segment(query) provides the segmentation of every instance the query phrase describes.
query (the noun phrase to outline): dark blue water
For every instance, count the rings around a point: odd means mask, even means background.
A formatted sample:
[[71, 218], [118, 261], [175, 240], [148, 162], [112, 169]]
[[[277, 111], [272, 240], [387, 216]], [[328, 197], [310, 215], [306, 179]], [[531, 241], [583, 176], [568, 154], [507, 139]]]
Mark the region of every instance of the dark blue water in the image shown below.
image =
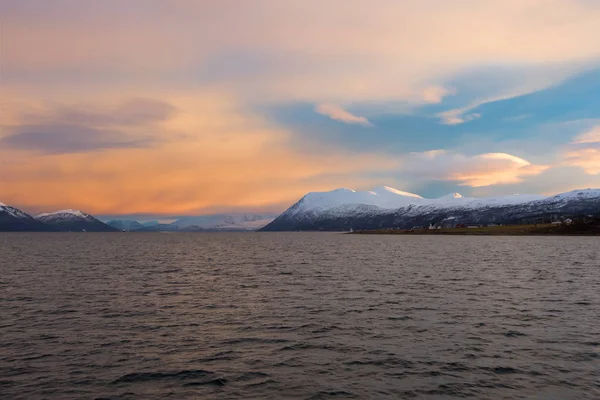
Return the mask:
[[479, 399], [600, 399], [600, 240], [593, 237], [450, 237], [319, 234], [117, 234], [0, 234], [0, 399], [396, 399], [400, 398], [445, 399], [468, 397]]

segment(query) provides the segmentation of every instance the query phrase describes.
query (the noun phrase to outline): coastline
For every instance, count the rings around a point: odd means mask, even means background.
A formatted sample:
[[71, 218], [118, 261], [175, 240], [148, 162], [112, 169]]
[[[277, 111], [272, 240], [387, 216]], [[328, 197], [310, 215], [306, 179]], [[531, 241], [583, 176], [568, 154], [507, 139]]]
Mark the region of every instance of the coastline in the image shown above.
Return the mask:
[[548, 224], [534, 224], [530, 225], [508, 225], [488, 227], [464, 228], [424, 229], [389, 229], [367, 230], [360, 230], [347, 233], [349, 234], [386, 235], [459, 235], [482, 236], [600, 236], [600, 225], [590, 224], [556, 225]]

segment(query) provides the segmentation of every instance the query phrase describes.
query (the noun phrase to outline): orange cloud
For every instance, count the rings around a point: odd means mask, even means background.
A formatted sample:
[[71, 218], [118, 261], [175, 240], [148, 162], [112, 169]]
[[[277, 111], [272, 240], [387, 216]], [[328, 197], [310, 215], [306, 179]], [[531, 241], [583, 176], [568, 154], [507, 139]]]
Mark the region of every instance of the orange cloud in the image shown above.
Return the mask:
[[[340, 183], [361, 186], [365, 184], [364, 173], [393, 171], [398, 165], [397, 161], [374, 154], [347, 154], [333, 149], [320, 153], [295, 148], [288, 132], [256, 117], [239, 112], [236, 104], [226, 97], [183, 94], [172, 94], [166, 101], [179, 111], [158, 125], [145, 126], [146, 133], [161, 139], [160, 146], [104, 149], [93, 151], [78, 149], [68, 153], [41, 155], [32, 149], [8, 149], [3, 147], [0, 153], [0, 197], [4, 203], [18, 205], [32, 211], [47, 211], [64, 208], [78, 208], [95, 214], [139, 213], [194, 214], [219, 210], [244, 209], [266, 210], [279, 209], [311, 190], [327, 190]], [[137, 126], [121, 126], [124, 132], [134, 134]], [[112, 108], [99, 104], [94, 109]], [[177, 135], [177, 140], [168, 140], [171, 135]]]

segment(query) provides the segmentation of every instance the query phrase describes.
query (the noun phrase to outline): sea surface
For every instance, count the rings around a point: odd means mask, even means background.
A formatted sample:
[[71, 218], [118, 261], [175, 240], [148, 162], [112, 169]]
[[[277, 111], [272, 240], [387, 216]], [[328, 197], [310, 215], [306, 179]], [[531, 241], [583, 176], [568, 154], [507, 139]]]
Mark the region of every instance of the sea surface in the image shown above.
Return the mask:
[[321, 233], [146, 233], [0, 234], [0, 399], [429, 399], [600, 399], [600, 238], [593, 237], [484, 237], [349, 235]]

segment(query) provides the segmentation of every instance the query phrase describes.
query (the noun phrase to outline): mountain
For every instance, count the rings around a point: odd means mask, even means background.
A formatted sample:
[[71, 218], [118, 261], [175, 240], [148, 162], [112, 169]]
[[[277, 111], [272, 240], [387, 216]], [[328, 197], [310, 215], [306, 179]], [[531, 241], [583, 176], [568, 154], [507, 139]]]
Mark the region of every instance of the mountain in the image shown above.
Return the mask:
[[50, 226], [37, 220], [31, 216], [16, 208], [0, 203], [0, 231], [29, 231], [27, 232], [36, 231], [53, 231], [54, 229]]
[[55, 230], [63, 232], [114, 232], [119, 230], [102, 222], [90, 215], [78, 210], [62, 210], [51, 213], [44, 213], [36, 216], [36, 219], [54, 228]]
[[147, 224], [144, 223], [139, 229], [134, 230], [134, 232], [172, 232], [178, 231], [180, 230], [176, 227], [175, 227], [170, 224], [163, 224], [159, 223]]
[[533, 195], [515, 195], [487, 198], [470, 198], [454, 193], [435, 199], [426, 199], [415, 194], [403, 192], [388, 187], [384, 187], [360, 193], [347, 189], [339, 189], [329, 192], [309, 193], [261, 230], [266, 231], [340, 231], [354, 229], [411, 228], [417, 226], [428, 226], [432, 224], [451, 227], [457, 224], [501, 224], [531, 221], [541, 218], [549, 219], [582, 214], [600, 214], [600, 189], [579, 190], [548, 197]]
[[132, 220], [112, 220], [105, 223], [108, 225], [112, 227], [121, 231], [135, 231], [143, 228], [145, 226], [140, 223], [136, 221]]
[[275, 215], [261, 214], [250, 214], [240, 213], [238, 214], [221, 214], [202, 216], [185, 217], [175, 221], [169, 225], [181, 230], [223, 230], [221, 231], [231, 230], [250, 231], [259, 229], [270, 223], [275, 217]]
[[194, 232], [217, 231], [254, 231], [263, 227], [272, 221], [276, 215], [262, 214], [252, 214], [238, 213], [236, 214], [222, 214], [184, 217], [168, 224], [155, 221], [140, 223], [136, 221], [126, 220], [117, 220], [109, 221], [108, 225], [123, 231], [152, 232]]

